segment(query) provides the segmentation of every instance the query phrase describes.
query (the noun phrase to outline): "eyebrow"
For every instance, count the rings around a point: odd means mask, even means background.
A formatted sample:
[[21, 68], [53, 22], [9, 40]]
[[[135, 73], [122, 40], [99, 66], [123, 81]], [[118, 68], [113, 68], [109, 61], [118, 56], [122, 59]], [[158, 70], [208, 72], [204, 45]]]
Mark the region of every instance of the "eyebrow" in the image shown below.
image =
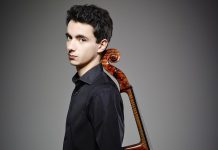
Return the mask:
[[66, 37], [68, 37], [72, 38], [72, 37], [69, 33], [65, 33]]
[[[88, 39], [89, 38], [81, 34], [78, 35], [76, 35], [76, 37], [77, 39], [82, 38]], [[65, 33], [66, 37], [68, 37], [72, 38], [72, 37], [69, 33]]]
[[89, 39], [85, 36], [80, 34], [78, 35], [76, 35], [77, 40], [78, 39], [82, 38]]

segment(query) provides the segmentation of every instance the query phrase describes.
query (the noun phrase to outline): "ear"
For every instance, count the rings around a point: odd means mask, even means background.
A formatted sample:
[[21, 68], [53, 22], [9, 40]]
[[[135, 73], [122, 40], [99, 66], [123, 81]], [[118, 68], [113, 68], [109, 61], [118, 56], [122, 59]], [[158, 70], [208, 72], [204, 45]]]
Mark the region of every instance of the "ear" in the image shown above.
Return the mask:
[[101, 53], [107, 48], [108, 43], [108, 40], [106, 39], [104, 39], [99, 43], [98, 47], [98, 51], [96, 52]]

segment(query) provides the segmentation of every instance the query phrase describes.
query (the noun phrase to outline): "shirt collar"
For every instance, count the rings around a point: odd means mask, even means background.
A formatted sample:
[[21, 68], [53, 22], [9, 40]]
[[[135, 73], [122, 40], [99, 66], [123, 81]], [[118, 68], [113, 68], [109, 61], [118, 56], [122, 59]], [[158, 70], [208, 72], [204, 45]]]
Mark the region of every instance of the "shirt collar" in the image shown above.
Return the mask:
[[73, 76], [72, 81], [76, 84], [81, 81], [86, 83], [88, 84], [92, 84], [93, 82], [100, 73], [103, 72], [103, 67], [101, 63], [95, 66], [89, 70], [82, 76], [80, 77], [78, 74], [78, 72]]

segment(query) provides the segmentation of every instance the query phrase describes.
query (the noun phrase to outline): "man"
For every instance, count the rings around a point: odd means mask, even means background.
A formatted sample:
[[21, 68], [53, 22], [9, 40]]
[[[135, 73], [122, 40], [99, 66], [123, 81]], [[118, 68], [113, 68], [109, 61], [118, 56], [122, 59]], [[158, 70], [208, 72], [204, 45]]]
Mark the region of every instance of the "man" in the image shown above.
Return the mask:
[[100, 61], [104, 51], [105, 51], [112, 35], [113, 24], [108, 12], [105, 10], [94, 5], [75, 5], [68, 10], [66, 22], [67, 26], [66, 39], [67, 37], [66, 46], [70, 62], [74, 66], [76, 67], [77, 73], [73, 76], [73, 81], [75, 84], [75, 88], [72, 94], [71, 100], [67, 116], [66, 125], [65, 137], [64, 139], [63, 150], [121, 150], [121, 148], [124, 132], [124, 119], [122, 98], [116, 85], [104, 71]]

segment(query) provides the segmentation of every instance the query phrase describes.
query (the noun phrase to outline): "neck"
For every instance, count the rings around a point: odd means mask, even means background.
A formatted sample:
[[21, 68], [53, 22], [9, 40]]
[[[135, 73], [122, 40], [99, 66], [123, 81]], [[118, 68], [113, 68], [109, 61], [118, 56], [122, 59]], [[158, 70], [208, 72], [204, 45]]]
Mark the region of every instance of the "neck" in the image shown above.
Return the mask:
[[82, 76], [88, 71], [100, 63], [100, 61], [96, 60], [97, 61], [93, 61], [87, 64], [85, 64], [81, 66], [76, 66], [76, 70], [77, 70], [79, 76], [81, 77]]

